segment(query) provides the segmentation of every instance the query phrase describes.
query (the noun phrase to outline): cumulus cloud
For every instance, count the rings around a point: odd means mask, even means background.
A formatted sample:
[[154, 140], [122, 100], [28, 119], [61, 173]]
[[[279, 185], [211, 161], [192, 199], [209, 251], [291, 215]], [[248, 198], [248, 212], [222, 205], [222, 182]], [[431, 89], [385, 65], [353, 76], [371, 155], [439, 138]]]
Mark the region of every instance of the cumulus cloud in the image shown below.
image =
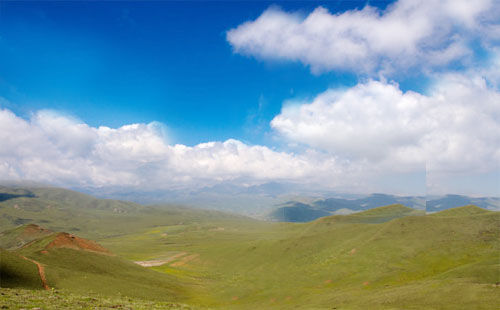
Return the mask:
[[[74, 187], [128, 187], [154, 189], [192, 189], [224, 182], [246, 185], [260, 184], [271, 181], [282, 181], [308, 185], [315, 184], [324, 188], [363, 191], [378, 191], [377, 182], [388, 177], [392, 180], [427, 174], [429, 185], [443, 187], [439, 180], [453, 179], [453, 175], [488, 174], [498, 170], [500, 151], [498, 135], [500, 131], [500, 91], [479, 75], [469, 74], [445, 74], [434, 77], [435, 83], [428, 93], [403, 92], [395, 82], [369, 80], [351, 88], [327, 90], [309, 102], [285, 104], [280, 114], [272, 120], [271, 126], [279, 136], [292, 144], [300, 146], [296, 152], [275, 150], [265, 146], [249, 145], [237, 140], [215, 141], [191, 146], [169, 143], [164, 126], [158, 123], [126, 125], [118, 128], [93, 127], [73, 118], [48, 111], [39, 111], [27, 120], [19, 117], [7, 109], [0, 109], [0, 179], [26, 179]], [[422, 193], [421, 188], [405, 192]]]
[[329, 183], [333, 184], [337, 178], [331, 177], [340, 173], [341, 168], [331, 156], [318, 152], [310, 151], [303, 154], [276, 151], [264, 146], [246, 144], [232, 139], [222, 142], [211, 142], [190, 146], [169, 143], [161, 124], [156, 123], [127, 125], [119, 128], [99, 127], [92, 127], [80, 121], [53, 112], [41, 111], [35, 114], [28, 120], [23, 119], [6, 109], [0, 109], [0, 174], [2, 179], [25, 179], [69, 186], [113, 186], [154, 188], [161, 189], [194, 188], [226, 181], [248, 184], [277, 180], [312, 182], [325, 178], [326, 173], [330, 179]]
[[484, 173], [496, 170], [500, 161], [500, 152], [498, 134], [500, 130], [500, 112], [498, 108], [500, 101], [500, 94], [495, 88], [490, 88], [484, 79], [478, 76], [468, 77], [458, 74], [437, 75], [435, 84], [426, 96], [411, 91], [402, 92], [397, 84], [377, 81], [369, 81], [345, 90], [329, 90], [319, 95], [311, 102], [285, 106], [279, 115], [272, 120], [271, 125], [276, 131], [291, 141], [297, 142], [359, 162], [366, 162], [383, 169], [406, 171], [414, 171], [424, 168], [427, 172], [448, 174], [459, 173]]
[[291, 13], [272, 7], [265, 11], [256, 20], [246, 22], [227, 32], [227, 40], [232, 46], [235, 52], [267, 59], [281, 59], [301, 62], [311, 67], [314, 72], [340, 69], [366, 73], [389, 72], [417, 67], [423, 69], [444, 66], [456, 61], [467, 62], [474, 53], [473, 42], [481, 42], [486, 48], [500, 39], [497, 31], [500, 27], [500, 10], [494, 0], [443, 0], [424, 1], [412, 0], [400, 0], [381, 11], [368, 5], [360, 10], [352, 10], [337, 14], [333, 14], [323, 7], [319, 7], [305, 17], [297, 13]]

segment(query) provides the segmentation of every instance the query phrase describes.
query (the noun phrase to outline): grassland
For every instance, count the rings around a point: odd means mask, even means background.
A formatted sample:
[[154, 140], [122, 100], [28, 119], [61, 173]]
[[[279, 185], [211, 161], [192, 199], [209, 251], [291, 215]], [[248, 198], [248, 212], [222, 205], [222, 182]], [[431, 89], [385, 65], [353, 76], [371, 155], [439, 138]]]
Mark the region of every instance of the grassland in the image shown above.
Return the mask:
[[[189, 305], [195, 309], [472, 309], [496, 309], [500, 301], [500, 237], [499, 232], [500, 214], [472, 206], [463, 207], [428, 215], [400, 205], [393, 205], [350, 215], [325, 217], [309, 223], [272, 223], [235, 216], [180, 208], [166, 209], [133, 205], [125, 212], [117, 213], [107, 207], [93, 209], [86, 204], [75, 207], [68, 207], [61, 203], [59, 211], [80, 212], [78, 208], [88, 208], [82, 221], [63, 223], [60, 217], [51, 218], [52, 227], [75, 226], [85, 236], [94, 236], [99, 243], [117, 256], [113, 256], [59, 247], [42, 254], [53, 235], [44, 236], [38, 240], [20, 240], [28, 245], [8, 252], [29, 257], [45, 265], [49, 284], [61, 294], [61, 303], [73, 300], [84, 308], [110, 307], [114, 305], [136, 309], [148, 308], [170, 309], [168, 304]], [[27, 272], [24, 289], [36, 286], [33, 266], [16, 268]], [[0, 244], [16, 245], [11, 239], [20, 231], [11, 230], [0, 237]], [[129, 217], [137, 223], [112, 228], [100, 227]], [[9, 291], [1, 297], [12, 305], [16, 304], [16, 291]], [[48, 292], [36, 291], [27, 301], [52, 295]], [[8, 200], [10, 209], [17, 199], [31, 199], [32, 203], [41, 198], [17, 197]], [[9, 256], [12, 265], [26, 263]], [[57, 197], [43, 197], [41, 205], [53, 200]], [[96, 223], [85, 225], [83, 220], [96, 219]], [[151, 267], [142, 267], [131, 262], [138, 261]], [[40, 210], [39, 219], [51, 209]], [[50, 309], [40, 303], [34, 306]], [[20, 290], [20, 295], [32, 292]], [[90, 226], [94, 231], [85, 232]], [[0, 206], [5, 207], [6, 200]]]
[[214, 220], [222, 220], [245, 219], [241, 216], [214, 211], [198, 210], [175, 205], [144, 206], [130, 202], [97, 198], [74, 191], [57, 188], [25, 188], [19, 189], [0, 186], [0, 211], [0, 227], [4, 230], [14, 228], [20, 225], [33, 223], [55, 231], [61, 231], [73, 233], [85, 238], [96, 239], [112, 236], [116, 236], [138, 231], [142, 229], [157, 226], [210, 222]]
[[[186, 253], [164, 265], [150, 268], [161, 272], [187, 279], [202, 278], [204, 282], [192, 296], [190, 303], [225, 309], [482, 309], [495, 309], [499, 301], [499, 250], [498, 213], [485, 211], [470, 215], [472, 207], [463, 208], [458, 215], [409, 216], [401, 217], [402, 213], [409, 212], [406, 208], [393, 206], [354, 215], [327, 217], [308, 224], [238, 223], [219, 223], [217, 227], [207, 226], [165, 226], [135, 234], [101, 240], [102, 244], [132, 260], [153, 260]], [[182, 258], [196, 256], [185, 263]]]
[[48, 310], [71, 309], [115, 309], [154, 310], [158, 309], [173, 310], [198, 310], [198, 307], [172, 302], [163, 302], [131, 298], [126, 296], [104, 297], [100, 295], [92, 294], [76, 294], [61, 290], [42, 291], [37, 290], [0, 288], [0, 306], [3, 309], [39, 309]]

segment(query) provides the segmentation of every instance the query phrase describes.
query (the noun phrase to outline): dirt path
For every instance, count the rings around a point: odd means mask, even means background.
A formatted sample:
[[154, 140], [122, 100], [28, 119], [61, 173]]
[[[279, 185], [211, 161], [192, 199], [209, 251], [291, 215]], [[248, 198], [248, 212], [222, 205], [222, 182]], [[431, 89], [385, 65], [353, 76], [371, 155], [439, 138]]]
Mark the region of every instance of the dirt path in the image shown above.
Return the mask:
[[43, 288], [46, 290], [50, 290], [50, 286], [49, 288], [45, 275], [45, 271], [44, 268], [41, 263], [38, 262], [32, 259], [28, 258], [24, 256], [21, 256], [22, 258], [35, 264], [36, 264], [42, 284]]

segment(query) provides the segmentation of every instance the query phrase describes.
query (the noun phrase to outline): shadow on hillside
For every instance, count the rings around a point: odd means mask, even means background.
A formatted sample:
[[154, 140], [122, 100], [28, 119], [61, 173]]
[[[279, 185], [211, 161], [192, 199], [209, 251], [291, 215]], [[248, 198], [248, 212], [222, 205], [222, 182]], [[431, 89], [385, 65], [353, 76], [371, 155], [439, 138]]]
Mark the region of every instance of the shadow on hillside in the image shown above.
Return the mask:
[[31, 198], [37, 197], [35, 195], [31, 193], [23, 194], [16, 194], [4, 193], [0, 193], [0, 202], [6, 201], [12, 199], [24, 197]]

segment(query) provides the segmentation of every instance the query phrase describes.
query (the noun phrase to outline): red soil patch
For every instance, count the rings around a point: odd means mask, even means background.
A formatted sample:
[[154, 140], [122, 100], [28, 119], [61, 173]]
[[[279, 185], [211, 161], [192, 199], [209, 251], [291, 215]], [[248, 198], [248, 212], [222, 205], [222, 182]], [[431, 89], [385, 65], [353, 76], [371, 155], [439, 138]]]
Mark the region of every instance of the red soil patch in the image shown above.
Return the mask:
[[234, 296], [231, 298], [233, 301], [237, 301], [239, 298], [240, 297]]
[[21, 237], [24, 238], [28, 238], [44, 236], [53, 233], [53, 231], [46, 229], [34, 224], [30, 224], [28, 225], [27, 225], [22, 233]]
[[68, 248], [72, 249], [88, 251], [108, 255], [114, 255], [105, 248], [93, 241], [77, 237], [68, 233], [61, 232], [63, 233], [58, 233], [54, 240], [45, 247], [46, 250], [53, 248]]

